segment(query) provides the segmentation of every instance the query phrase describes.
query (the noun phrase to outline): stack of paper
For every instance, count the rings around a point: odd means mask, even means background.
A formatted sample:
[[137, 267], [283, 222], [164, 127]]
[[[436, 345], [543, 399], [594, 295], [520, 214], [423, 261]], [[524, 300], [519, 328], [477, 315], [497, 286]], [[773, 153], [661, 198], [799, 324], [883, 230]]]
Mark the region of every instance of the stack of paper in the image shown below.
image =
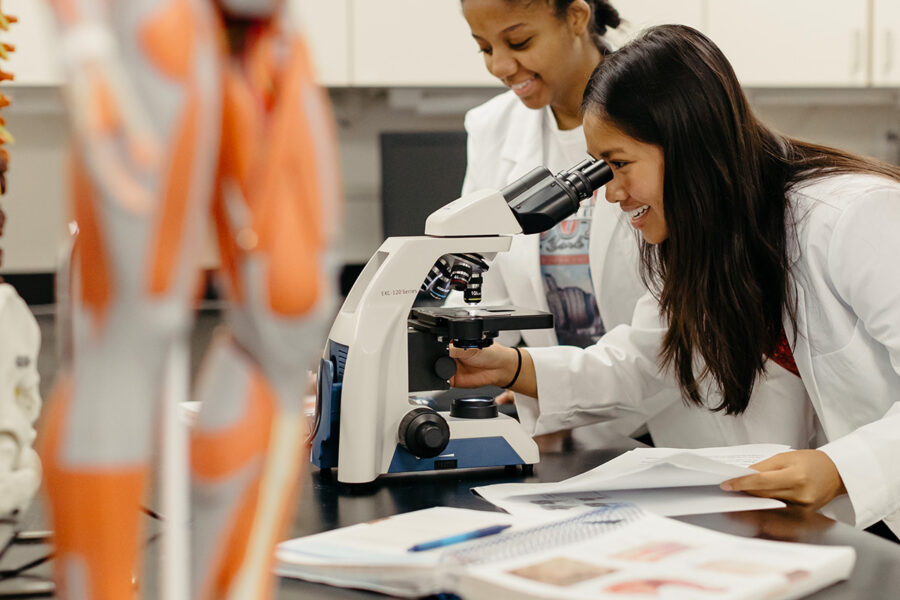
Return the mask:
[[495, 505], [514, 515], [541, 520], [557, 519], [567, 514], [577, 514], [611, 503], [633, 503], [648, 511], [667, 516], [775, 508], [786, 506], [781, 501], [721, 490], [718, 485], [726, 480], [757, 472], [747, 467], [781, 452], [789, 451], [790, 447], [778, 444], [755, 444], [739, 446], [690, 450], [666, 448], [641, 448], [632, 450], [594, 469], [561, 482], [530, 484], [501, 484], [472, 488], [476, 493]]

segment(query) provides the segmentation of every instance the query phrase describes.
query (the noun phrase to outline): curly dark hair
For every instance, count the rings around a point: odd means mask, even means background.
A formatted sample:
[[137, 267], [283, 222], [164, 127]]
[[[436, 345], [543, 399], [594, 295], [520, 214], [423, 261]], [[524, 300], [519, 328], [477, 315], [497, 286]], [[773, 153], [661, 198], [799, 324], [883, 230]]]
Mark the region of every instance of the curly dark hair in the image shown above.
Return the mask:
[[[609, 2], [605, 0], [585, 0], [590, 7], [592, 14], [591, 29], [593, 36], [602, 37], [606, 35], [608, 29], [615, 29], [621, 24], [622, 20], [616, 8]], [[574, 0], [545, 0], [553, 5], [557, 16], [561, 18], [566, 14], [569, 7]]]
[[[609, 29], [615, 29], [621, 24], [622, 20], [616, 8], [606, 0], [585, 0], [591, 9], [591, 23], [590, 30], [596, 44], [605, 53], [607, 45], [603, 42], [603, 38]], [[509, 3], [516, 3], [531, 4], [536, 1], [541, 1], [553, 6], [557, 18], [564, 19], [570, 6], [576, 0], [505, 0]]]

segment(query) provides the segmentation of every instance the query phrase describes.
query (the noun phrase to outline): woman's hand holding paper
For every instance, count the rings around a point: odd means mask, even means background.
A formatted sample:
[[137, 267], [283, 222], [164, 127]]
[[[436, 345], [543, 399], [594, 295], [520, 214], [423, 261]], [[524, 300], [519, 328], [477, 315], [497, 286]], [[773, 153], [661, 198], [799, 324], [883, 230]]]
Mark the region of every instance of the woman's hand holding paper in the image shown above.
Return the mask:
[[760, 473], [728, 480], [722, 483], [721, 488], [727, 491], [742, 491], [752, 495], [780, 499], [785, 501], [818, 509], [846, 491], [838, 470], [827, 454], [818, 450], [798, 450], [779, 454], [750, 466]]

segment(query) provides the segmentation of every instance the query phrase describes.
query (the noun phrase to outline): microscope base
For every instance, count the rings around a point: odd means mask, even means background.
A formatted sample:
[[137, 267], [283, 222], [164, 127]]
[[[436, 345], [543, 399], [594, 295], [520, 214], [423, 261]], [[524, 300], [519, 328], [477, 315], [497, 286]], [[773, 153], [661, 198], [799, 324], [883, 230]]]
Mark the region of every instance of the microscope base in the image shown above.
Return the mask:
[[526, 434], [517, 421], [505, 415], [487, 419], [467, 419], [451, 417], [448, 412], [440, 412], [450, 425], [451, 438], [447, 446], [440, 455], [430, 458], [419, 458], [397, 445], [386, 473], [412, 472], [500, 466], [531, 465], [539, 462], [539, 453], [535, 442]]

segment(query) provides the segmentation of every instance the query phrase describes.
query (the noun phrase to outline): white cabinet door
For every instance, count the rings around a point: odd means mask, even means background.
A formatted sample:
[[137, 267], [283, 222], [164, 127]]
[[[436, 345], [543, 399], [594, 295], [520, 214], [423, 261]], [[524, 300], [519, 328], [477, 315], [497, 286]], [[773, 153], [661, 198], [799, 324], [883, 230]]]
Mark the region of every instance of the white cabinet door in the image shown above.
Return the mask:
[[872, 83], [877, 86], [900, 86], [900, 0], [874, 0], [873, 7], [873, 50]]
[[626, 0], [612, 3], [619, 12], [623, 22], [617, 30], [610, 30], [607, 37], [615, 46], [619, 46], [642, 30], [653, 25], [666, 24], [679, 24], [688, 25], [702, 31], [706, 29], [706, 0]]
[[[9, 32], [0, 32], [0, 39], [16, 45], [16, 51], [12, 55], [7, 67], [16, 75], [15, 84], [36, 86], [59, 85], [63, 79], [59, 63], [58, 48], [55, 22], [47, 0], [4, 0], [2, 4], [4, 12], [19, 17], [19, 22], [10, 26]], [[349, 54], [349, 0], [291, 0], [289, 8], [291, 16], [299, 22], [313, 53], [313, 59], [320, 81], [325, 85], [348, 85], [350, 81]]]
[[309, 45], [319, 82], [327, 86], [348, 86], [351, 82], [350, 59], [350, 0], [290, 0], [289, 9], [291, 17], [299, 23]]
[[439, 87], [462, 86], [500, 86], [499, 82], [487, 72], [481, 55], [462, 14], [460, 0], [353, 0], [351, 16], [353, 83], [358, 86], [434, 86]]
[[16, 76], [13, 85], [38, 86], [52, 86], [61, 84], [63, 78], [60, 63], [55, 22], [48, 0], [4, 0], [2, 4], [3, 12], [18, 17], [19, 22], [10, 25], [9, 31], [5, 32], [0, 31], [0, 40], [15, 45], [16, 49], [10, 56], [10, 60], [3, 66], [4, 70], [11, 72]]
[[708, 0], [708, 34], [725, 52], [743, 85], [759, 87], [824, 87], [861, 86], [867, 84], [867, 44], [868, 0]]

